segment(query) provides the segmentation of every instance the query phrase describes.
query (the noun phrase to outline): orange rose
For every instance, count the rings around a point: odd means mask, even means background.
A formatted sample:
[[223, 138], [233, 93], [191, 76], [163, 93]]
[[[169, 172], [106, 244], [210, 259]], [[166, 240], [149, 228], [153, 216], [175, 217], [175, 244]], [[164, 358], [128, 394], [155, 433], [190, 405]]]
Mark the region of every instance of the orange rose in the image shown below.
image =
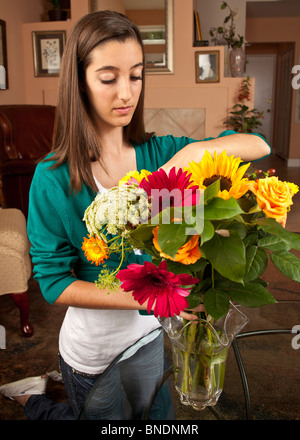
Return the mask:
[[158, 231], [159, 225], [153, 231], [154, 236], [153, 243], [156, 249], [160, 252], [160, 256], [186, 265], [193, 264], [199, 259], [201, 258], [201, 253], [198, 245], [199, 243], [199, 235], [195, 235], [185, 244], [179, 249], [174, 260], [168, 255], [162, 252], [157, 240]]
[[273, 218], [284, 227], [285, 227], [287, 217], [287, 213], [293, 203], [292, 198], [297, 191], [297, 186], [289, 183], [278, 180], [278, 177], [273, 176], [253, 181], [248, 181], [247, 184], [248, 188], [254, 193], [257, 199], [257, 204], [263, 211], [267, 217]]

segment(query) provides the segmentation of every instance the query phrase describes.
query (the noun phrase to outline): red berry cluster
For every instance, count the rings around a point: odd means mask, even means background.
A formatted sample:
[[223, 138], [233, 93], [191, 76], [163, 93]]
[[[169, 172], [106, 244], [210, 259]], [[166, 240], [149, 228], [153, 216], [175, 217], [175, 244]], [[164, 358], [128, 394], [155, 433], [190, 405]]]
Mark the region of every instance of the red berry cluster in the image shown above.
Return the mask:
[[238, 97], [238, 100], [241, 101], [246, 100], [250, 101], [250, 91], [248, 90], [240, 90]]
[[250, 174], [249, 179], [250, 180], [254, 180], [262, 178], [270, 177], [276, 175], [276, 171], [274, 168], [270, 168], [265, 172], [260, 169], [258, 169], [254, 172]]
[[239, 101], [241, 101], [245, 100], [250, 101], [250, 77], [247, 77], [247, 78], [243, 80], [239, 91], [238, 97]]

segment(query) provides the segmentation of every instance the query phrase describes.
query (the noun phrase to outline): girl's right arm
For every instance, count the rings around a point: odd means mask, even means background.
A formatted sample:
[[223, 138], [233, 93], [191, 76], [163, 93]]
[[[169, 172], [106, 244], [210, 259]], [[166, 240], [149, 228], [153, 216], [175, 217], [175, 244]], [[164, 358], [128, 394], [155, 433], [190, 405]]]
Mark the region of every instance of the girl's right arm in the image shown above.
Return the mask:
[[60, 295], [56, 300], [54, 304], [85, 308], [98, 309], [131, 310], [147, 310], [147, 301], [142, 306], [136, 301], [134, 299], [131, 292], [125, 292], [121, 287], [115, 292], [108, 293], [108, 289], [99, 289], [94, 283], [80, 280], [76, 280], [68, 286]]

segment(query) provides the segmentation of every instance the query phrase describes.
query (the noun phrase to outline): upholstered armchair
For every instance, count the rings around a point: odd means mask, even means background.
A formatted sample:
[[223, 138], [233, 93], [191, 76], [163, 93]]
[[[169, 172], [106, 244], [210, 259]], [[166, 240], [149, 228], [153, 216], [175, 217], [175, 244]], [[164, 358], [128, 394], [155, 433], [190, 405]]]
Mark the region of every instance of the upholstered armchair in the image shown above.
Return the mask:
[[2, 189], [5, 208], [16, 208], [21, 210], [27, 219], [28, 207], [29, 189], [37, 162], [49, 152], [51, 147], [55, 112], [55, 106], [39, 105], [2, 105], [0, 108], [0, 177], [2, 180]]
[[27, 234], [26, 221], [24, 214], [19, 209], [0, 209], [0, 295], [10, 294], [20, 311], [21, 331], [25, 337], [30, 337], [33, 333], [33, 329], [29, 321], [28, 281], [31, 275], [31, 262], [29, 254], [29, 242]]

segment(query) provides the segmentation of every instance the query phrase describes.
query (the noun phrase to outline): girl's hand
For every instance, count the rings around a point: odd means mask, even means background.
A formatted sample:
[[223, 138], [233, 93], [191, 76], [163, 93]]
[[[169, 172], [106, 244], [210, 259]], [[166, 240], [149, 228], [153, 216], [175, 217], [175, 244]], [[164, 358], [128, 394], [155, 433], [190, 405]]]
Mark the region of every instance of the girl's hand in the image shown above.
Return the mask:
[[[192, 313], [187, 313], [189, 312], [182, 311], [179, 316], [187, 320], [198, 320], [198, 316]], [[199, 305], [192, 309], [188, 309], [186, 310], [191, 310], [191, 312], [204, 312], [205, 310], [205, 308], [203, 304], [199, 304]]]

